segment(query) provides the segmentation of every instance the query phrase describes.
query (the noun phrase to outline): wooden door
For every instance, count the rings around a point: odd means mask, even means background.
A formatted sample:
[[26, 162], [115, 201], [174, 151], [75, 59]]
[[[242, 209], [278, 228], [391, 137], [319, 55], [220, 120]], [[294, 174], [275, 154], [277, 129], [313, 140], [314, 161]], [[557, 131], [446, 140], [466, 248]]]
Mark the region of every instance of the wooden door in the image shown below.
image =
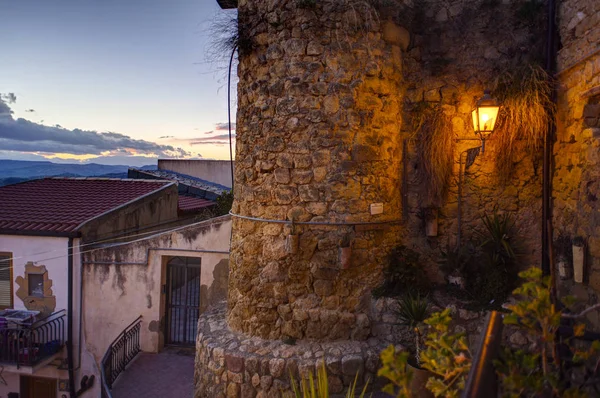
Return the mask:
[[57, 398], [57, 380], [55, 379], [42, 378], [29, 376], [21, 376], [20, 380], [21, 388], [21, 398]]

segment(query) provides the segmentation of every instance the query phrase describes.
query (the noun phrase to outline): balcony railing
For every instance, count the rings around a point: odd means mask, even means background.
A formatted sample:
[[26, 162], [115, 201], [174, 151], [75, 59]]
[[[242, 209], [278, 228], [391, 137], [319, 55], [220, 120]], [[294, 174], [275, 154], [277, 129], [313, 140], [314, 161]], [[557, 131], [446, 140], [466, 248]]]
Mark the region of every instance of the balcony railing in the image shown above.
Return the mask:
[[22, 366], [33, 366], [50, 357], [59, 352], [65, 344], [65, 322], [66, 314], [65, 310], [61, 310], [50, 315], [42, 318], [28, 325], [22, 325], [10, 323], [4, 323], [0, 324], [0, 363], [17, 365], [17, 369]]
[[142, 316], [140, 315], [137, 319], [124, 329], [110, 345], [101, 361], [101, 373], [102, 381], [101, 385], [103, 398], [112, 398], [111, 390], [114, 382], [120, 374], [141, 350], [140, 347], [140, 333]]

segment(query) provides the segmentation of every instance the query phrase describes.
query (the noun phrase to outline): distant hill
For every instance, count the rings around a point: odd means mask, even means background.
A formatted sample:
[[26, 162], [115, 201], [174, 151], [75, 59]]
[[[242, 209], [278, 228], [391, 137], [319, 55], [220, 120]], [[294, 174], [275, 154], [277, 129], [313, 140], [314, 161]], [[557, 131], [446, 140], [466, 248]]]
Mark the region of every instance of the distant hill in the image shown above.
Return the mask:
[[[56, 163], [45, 161], [30, 161], [8, 160], [0, 159], [0, 186], [16, 183], [33, 179], [58, 176], [67, 177], [97, 177], [120, 178], [126, 178], [129, 166], [123, 165], [105, 165], [93, 163], [80, 164]], [[142, 166], [142, 169], [152, 170], [157, 168], [153, 165]]]

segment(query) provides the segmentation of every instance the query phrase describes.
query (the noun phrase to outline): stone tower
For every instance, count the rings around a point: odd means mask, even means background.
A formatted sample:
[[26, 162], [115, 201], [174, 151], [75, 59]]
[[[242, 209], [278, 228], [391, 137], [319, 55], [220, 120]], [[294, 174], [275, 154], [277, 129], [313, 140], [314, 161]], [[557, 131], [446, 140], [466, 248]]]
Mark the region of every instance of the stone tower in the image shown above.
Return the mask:
[[[287, 338], [316, 340], [365, 339], [370, 335], [369, 303], [372, 289], [380, 281], [383, 258], [398, 241], [397, 223], [401, 217], [400, 168], [402, 161], [400, 132], [402, 95], [402, 49], [408, 45], [408, 32], [381, 17], [366, 1], [266, 1], [248, 0], [239, 3], [240, 44], [234, 213], [243, 217], [234, 217], [230, 267], [228, 324], [234, 330], [267, 339]], [[298, 239], [297, 250], [285, 244], [288, 239]], [[344, 260], [350, 250], [350, 263]]]

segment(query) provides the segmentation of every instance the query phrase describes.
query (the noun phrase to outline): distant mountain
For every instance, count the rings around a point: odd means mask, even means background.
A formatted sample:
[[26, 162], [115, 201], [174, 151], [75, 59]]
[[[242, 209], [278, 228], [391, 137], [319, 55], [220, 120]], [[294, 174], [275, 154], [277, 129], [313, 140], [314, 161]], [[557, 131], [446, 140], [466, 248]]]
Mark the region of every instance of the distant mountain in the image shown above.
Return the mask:
[[[0, 186], [6, 185], [39, 178], [55, 176], [70, 177], [97, 177], [120, 178], [126, 178], [129, 166], [123, 165], [105, 165], [93, 163], [79, 164], [57, 163], [46, 161], [30, 161], [8, 160], [0, 159]], [[141, 166], [141, 169], [150, 170], [157, 169], [154, 165]]]

